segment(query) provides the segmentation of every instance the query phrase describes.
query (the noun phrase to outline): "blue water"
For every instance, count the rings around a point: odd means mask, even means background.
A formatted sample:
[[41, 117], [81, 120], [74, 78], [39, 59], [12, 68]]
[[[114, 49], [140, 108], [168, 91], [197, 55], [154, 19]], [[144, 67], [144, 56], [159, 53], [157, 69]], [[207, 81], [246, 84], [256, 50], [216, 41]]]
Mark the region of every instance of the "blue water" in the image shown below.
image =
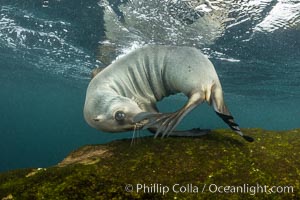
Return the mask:
[[[105, 143], [119, 138], [130, 137], [132, 133], [109, 134], [97, 131], [88, 126], [83, 119], [82, 110], [90, 72], [95, 66], [102, 66], [106, 64], [103, 58], [115, 57], [143, 44], [152, 43], [196, 46], [209, 56], [215, 66], [221, 80], [226, 101], [240, 126], [244, 128], [256, 127], [275, 130], [286, 130], [300, 127], [300, 16], [300, 5], [295, 1], [263, 1], [259, 6], [233, 4], [228, 8], [217, 9], [218, 4], [212, 1], [212, 12], [207, 5], [203, 10], [193, 10], [190, 5], [163, 3], [160, 7], [158, 1], [135, 3], [138, 1], [112, 1], [81, 0], [68, 1], [64, 0], [34, 1], [1, 0], [0, 5], [0, 86], [1, 90], [0, 109], [0, 171], [29, 167], [45, 167], [54, 165], [60, 161], [71, 151], [83, 145]], [[227, 128], [225, 124], [217, 117], [209, 106], [204, 104], [195, 110], [180, 124], [179, 128], [186, 129], [197, 127], [206, 128]], [[159, 103], [159, 108], [163, 111], [169, 111], [180, 107], [187, 98], [178, 94]], [[282, 9], [280, 20], [273, 16], [274, 9]], [[211, 22], [213, 14], [221, 23]], [[175, 103], [177, 108], [169, 106], [170, 102]], [[113, 48], [113, 55], [105, 52]]]

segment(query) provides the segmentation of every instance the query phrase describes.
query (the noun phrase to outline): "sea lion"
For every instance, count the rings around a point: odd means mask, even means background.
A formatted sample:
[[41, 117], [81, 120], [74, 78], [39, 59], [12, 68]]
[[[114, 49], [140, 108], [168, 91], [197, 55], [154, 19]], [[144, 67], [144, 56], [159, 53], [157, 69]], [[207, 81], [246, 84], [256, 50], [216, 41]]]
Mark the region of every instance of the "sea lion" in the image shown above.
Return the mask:
[[[91, 80], [87, 89], [86, 98], [84, 108], [84, 117], [88, 124], [96, 129], [108, 132], [119, 132], [140, 129], [148, 129], [155, 133], [156, 138], [159, 134], [163, 137], [167, 135], [197, 134], [197, 129], [186, 131], [174, 131], [175, 128], [183, 118], [193, 109], [205, 101], [212, 105], [217, 115], [223, 119], [233, 131], [237, 133], [249, 142], [253, 142], [252, 138], [243, 134], [233, 118], [224, 102], [222, 88], [217, 74], [213, 65], [208, 58], [197, 49], [192, 47], [186, 47], [155, 45], [147, 45], [128, 54], [118, 59], [100, 72]], [[177, 93], [183, 93], [188, 97], [188, 101], [182, 108], [175, 112], [171, 113], [159, 113], [155, 104], [165, 97]]]

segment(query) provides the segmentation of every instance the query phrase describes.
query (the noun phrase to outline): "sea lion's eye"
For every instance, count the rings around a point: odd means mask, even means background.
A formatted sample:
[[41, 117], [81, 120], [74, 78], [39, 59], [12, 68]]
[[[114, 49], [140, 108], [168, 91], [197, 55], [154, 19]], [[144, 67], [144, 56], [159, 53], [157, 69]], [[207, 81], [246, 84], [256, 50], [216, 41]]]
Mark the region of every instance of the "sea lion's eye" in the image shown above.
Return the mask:
[[126, 116], [124, 112], [122, 111], [117, 111], [115, 114], [115, 118], [117, 121], [121, 121], [125, 119]]

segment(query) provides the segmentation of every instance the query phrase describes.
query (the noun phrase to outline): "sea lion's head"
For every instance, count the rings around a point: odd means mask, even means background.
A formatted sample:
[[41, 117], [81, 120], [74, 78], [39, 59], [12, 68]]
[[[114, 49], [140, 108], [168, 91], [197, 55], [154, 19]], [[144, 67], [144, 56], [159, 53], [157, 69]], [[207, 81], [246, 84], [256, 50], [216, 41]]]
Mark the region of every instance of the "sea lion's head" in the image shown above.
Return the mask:
[[120, 132], [132, 130], [137, 126], [133, 119], [139, 113], [143, 112], [136, 102], [126, 97], [120, 96], [113, 96], [108, 93], [101, 93], [101, 96], [97, 95], [96, 97], [92, 97], [87, 96], [84, 108], [84, 116], [87, 123], [98, 130], [109, 132]]

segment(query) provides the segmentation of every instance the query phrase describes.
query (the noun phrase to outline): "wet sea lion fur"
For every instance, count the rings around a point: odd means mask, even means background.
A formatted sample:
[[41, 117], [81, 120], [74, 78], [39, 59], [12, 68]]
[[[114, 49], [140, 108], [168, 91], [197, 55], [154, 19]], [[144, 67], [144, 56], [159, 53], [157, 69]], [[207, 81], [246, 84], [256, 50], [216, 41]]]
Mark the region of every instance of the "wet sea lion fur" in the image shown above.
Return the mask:
[[[148, 129], [155, 133], [156, 138], [159, 134], [163, 137], [169, 135], [190, 135], [197, 134], [197, 129], [193, 129], [189, 131], [176, 131], [175, 128], [188, 113], [203, 102], [205, 101], [212, 105], [217, 114], [233, 131], [237, 133], [250, 143], [254, 140], [250, 137], [244, 135], [235, 121], [224, 102], [222, 88], [217, 74], [213, 65], [207, 57], [201, 53], [198, 49], [191, 47], [166, 46], [162, 45], [147, 45], [128, 54], [118, 59], [103, 70], [98, 70], [94, 71], [94, 77], [87, 88], [86, 99], [84, 107], [84, 115], [85, 119], [89, 125], [99, 130], [110, 132], [119, 132], [138, 129]], [[168, 96], [177, 93], [183, 93], [188, 97], [188, 101], [182, 108], [175, 112], [169, 113], [160, 113], [156, 106], [157, 102]]]

